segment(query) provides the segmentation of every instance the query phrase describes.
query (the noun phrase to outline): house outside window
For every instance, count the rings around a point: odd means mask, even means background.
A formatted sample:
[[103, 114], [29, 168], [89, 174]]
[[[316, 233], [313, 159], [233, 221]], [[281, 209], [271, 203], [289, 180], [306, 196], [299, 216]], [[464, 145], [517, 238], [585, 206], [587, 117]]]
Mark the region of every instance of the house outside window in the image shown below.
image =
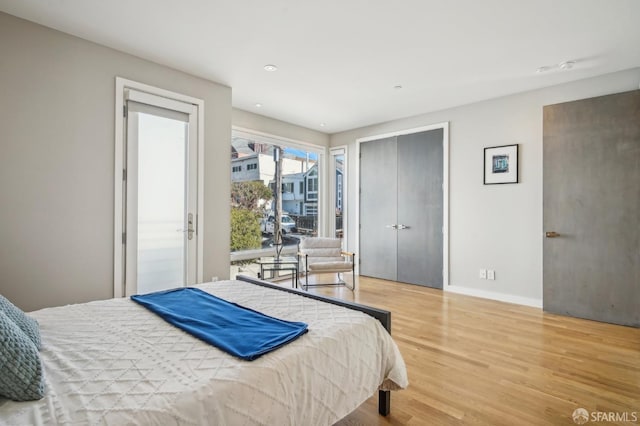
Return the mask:
[[[271, 156], [257, 153], [249, 153], [239, 152], [236, 150], [232, 155], [231, 161], [232, 179], [233, 182], [248, 182], [261, 180], [267, 184], [269, 179], [264, 175], [269, 172], [269, 167], [272, 162]], [[261, 170], [264, 166], [267, 170]]]
[[[289, 142], [281, 141], [275, 138], [258, 135], [253, 135], [248, 132], [233, 130], [231, 145], [232, 190], [231, 195], [231, 264], [230, 277], [235, 277], [238, 273], [253, 275], [261, 271], [255, 259], [275, 255], [273, 228], [265, 225], [273, 218], [277, 201], [275, 180], [277, 162], [274, 153], [276, 149], [280, 149], [281, 196], [282, 214], [287, 220], [295, 222], [295, 228], [287, 230], [283, 237], [282, 255], [295, 255], [299, 240], [308, 235], [318, 235], [320, 222], [318, 217], [319, 181], [319, 163], [322, 157], [322, 148], [315, 149], [302, 145], [294, 146]], [[306, 179], [311, 176], [313, 191], [310, 200], [306, 200]]]

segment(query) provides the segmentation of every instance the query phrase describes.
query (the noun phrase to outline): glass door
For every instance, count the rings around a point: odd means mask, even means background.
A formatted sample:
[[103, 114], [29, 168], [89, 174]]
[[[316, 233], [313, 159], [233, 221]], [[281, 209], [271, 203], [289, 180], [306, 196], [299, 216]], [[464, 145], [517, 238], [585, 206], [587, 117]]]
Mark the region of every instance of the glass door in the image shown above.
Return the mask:
[[196, 282], [197, 144], [195, 105], [130, 90], [126, 94], [126, 161], [125, 280], [125, 291], [127, 295], [145, 293], [192, 284]]

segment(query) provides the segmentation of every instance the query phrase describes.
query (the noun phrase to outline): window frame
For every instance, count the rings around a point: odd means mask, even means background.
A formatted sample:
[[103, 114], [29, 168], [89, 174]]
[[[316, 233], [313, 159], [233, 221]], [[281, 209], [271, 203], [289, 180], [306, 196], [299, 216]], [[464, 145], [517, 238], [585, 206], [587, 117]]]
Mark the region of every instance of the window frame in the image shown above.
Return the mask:
[[[330, 199], [329, 203], [331, 208], [329, 212], [329, 231], [333, 237], [336, 235], [336, 219], [335, 200], [339, 198], [341, 202], [340, 206], [342, 217], [342, 228], [343, 248], [349, 247], [348, 242], [349, 229], [348, 228], [348, 219], [350, 206], [347, 198], [348, 194], [348, 147], [345, 145], [330, 148], [329, 153], [329, 169], [328, 173], [329, 177], [329, 194]], [[335, 159], [338, 155], [343, 157], [342, 173], [339, 180], [337, 178], [337, 171], [335, 165]]]

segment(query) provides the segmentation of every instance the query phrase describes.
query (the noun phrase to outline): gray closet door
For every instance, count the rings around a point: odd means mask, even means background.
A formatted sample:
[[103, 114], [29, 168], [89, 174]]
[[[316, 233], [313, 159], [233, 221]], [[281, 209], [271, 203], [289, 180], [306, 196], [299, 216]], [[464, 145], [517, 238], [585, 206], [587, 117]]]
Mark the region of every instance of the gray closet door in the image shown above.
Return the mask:
[[396, 137], [362, 143], [360, 147], [360, 255], [360, 274], [390, 280], [396, 280], [397, 274], [397, 231], [390, 226], [397, 223], [397, 208], [396, 204], [397, 190], [397, 151]]
[[443, 129], [435, 129], [430, 131], [367, 142], [360, 144], [360, 275], [440, 288], [443, 284], [443, 189]]
[[443, 129], [435, 129], [430, 131], [407, 135], [398, 136], [398, 192], [397, 196], [398, 216], [398, 240], [397, 281], [423, 285], [441, 289], [443, 285], [443, 153]]

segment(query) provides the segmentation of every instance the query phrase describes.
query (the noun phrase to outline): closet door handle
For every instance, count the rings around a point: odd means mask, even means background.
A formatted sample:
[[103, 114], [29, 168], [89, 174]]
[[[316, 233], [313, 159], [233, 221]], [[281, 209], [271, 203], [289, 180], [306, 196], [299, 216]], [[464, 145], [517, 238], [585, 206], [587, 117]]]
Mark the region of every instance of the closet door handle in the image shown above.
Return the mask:
[[398, 225], [397, 224], [397, 229], [402, 230], [411, 228], [409, 226], [402, 224]]
[[398, 229], [398, 225], [394, 224], [390, 225], [386, 225], [385, 228]]

